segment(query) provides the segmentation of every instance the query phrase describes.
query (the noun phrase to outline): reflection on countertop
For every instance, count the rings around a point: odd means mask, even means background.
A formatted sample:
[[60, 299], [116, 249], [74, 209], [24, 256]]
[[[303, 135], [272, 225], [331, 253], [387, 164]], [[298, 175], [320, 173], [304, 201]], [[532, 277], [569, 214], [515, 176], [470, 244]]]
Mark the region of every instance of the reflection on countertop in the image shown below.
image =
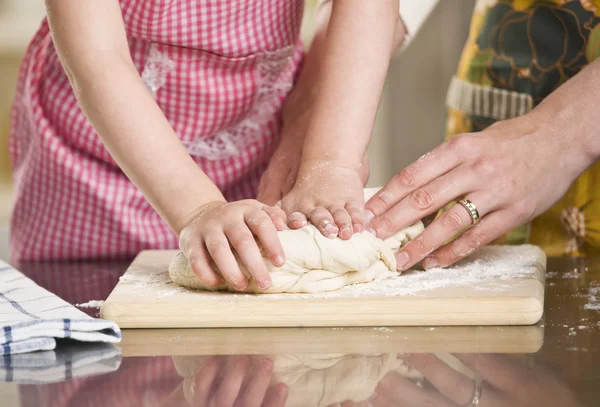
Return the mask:
[[[343, 406], [463, 406], [479, 396], [479, 406], [595, 406], [600, 392], [600, 258], [577, 259], [551, 258], [548, 262], [546, 289], [545, 316], [538, 325], [521, 327], [420, 327], [228, 329], [125, 330], [118, 357], [113, 354], [87, 365], [83, 375], [65, 380], [64, 371], [58, 369], [54, 379], [45, 372], [44, 384], [19, 384], [20, 399], [23, 406], [90, 406], [119, 404], [169, 406], [235, 405], [250, 406], [326, 406], [341, 402]], [[109, 262], [32, 263], [18, 265], [19, 269], [39, 284], [74, 304], [105, 299], [128, 266], [128, 261]], [[72, 344], [62, 342], [57, 352], [66, 352]], [[84, 308], [92, 315], [97, 315], [98, 309]]]

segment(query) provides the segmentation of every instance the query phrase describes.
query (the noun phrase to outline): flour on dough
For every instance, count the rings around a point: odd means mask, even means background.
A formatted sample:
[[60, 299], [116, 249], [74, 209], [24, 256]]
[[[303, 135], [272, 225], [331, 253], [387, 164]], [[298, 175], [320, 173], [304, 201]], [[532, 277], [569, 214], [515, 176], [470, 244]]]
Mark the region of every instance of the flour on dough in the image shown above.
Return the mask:
[[[423, 231], [423, 225], [420, 221], [384, 241], [367, 232], [354, 234], [350, 240], [343, 240], [339, 238], [331, 239], [324, 237], [315, 226], [310, 225], [298, 230], [285, 230], [278, 232], [281, 243], [286, 256], [286, 263], [281, 267], [275, 267], [267, 257], [263, 255], [264, 261], [272, 280], [272, 285], [266, 290], [260, 289], [247, 270], [242, 262], [238, 261], [241, 270], [249, 279], [249, 285], [245, 291], [255, 293], [308, 293], [334, 291], [349, 285], [383, 279], [397, 275], [395, 257], [395, 252]], [[190, 288], [207, 289], [193, 272], [185, 255], [179, 252], [169, 265], [169, 275], [174, 283]], [[216, 290], [236, 290], [227, 283]], [[366, 190], [364, 195], [369, 196], [373, 190]]]
[[[384, 354], [314, 354], [280, 355], [272, 357], [274, 364], [271, 385], [285, 383], [288, 387], [288, 398], [285, 407], [324, 407], [337, 403], [348, 401], [360, 402], [372, 396], [376, 387], [386, 374], [394, 372], [409, 380], [417, 381], [423, 378], [422, 374], [415, 369], [409, 366], [394, 353]], [[194, 399], [194, 375], [199, 371], [206, 361], [207, 357], [173, 357], [176, 369], [180, 376], [186, 378], [183, 388], [186, 398]], [[257, 357], [255, 362], [262, 358]]]

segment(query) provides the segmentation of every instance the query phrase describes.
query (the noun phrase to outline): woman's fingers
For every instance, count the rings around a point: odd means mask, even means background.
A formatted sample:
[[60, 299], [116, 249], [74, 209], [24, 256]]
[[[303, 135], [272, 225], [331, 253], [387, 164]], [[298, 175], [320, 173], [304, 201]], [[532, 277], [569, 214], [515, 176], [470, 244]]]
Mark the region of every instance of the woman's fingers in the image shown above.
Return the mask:
[[377, 387], [376, 392], [397, 405], [406, 406], [416, 406], [455, 407], [455, 404], [451, 402], [436, 392], [430, 391], [419, 387], [410, 381], [391, 371], [382, 379]]
[[412, 354], [407, 357], [409, 364], [418, 370], [440, 393], [460, 406], [464, 405], [468, 405], [472, 398], [475, 390], [475, 382], [468, 377], [460, 373], [433, 355], [431, 354]]
[[233, 254], [226, 236], [222, 232], [206, 237], [205, 240], [206, 248], [211, 256], [222, 275], [236, 290], [242, 291], [246, 289], [248, 285], [248, 279], [242, 272]]
[[455, 356], [466, 366], [481, 376], [482, 379], [496, 388], [511, 394], [527, 388], [526, 386], [531, 380], [531, 371], [525, 367], [500, 355], [488, 354], [456, 354]]
[[[227, 237], [236, 251], [239, 257], [252, 277], [256, 282], [260, 289], [267, 289], [271, 284], [271, 280], [270, 275], [267, 269], [257, 243], [251, 231], [243, 224], [237, 224], [225, 230]], [[277, 235], [274, 225], [272, 231]], [[269, 218], [268, 222], [272, 224]]]
[[[422, 260], [431, 253], [442, 246], [472, 224], [472, 220], [466, 209], [461, 204], [456, 204], [437, 218], [418, 236], [404, 247], [396, 254], [397, 266], [398, 270], [406, 270]], [[480, 212], [480, 217], [484, 215], [488, 209], [486, 201], [482, 197], [478, 206]]]
[[310, 211], [308, 218], [311, 223], [316, 226], [323, 235], [328, 238], [334, 238], [339, 234], [339, 229], [334, 221], [333, 217], [327, 209], [323, 207], [317, 207]]
[[506, 210], [500, 210], [486, 215], [482, 217], [481, 221], [466, 231], [456, 239], [446, 245], [441, 247], [423, 260], [422, 264], [425, 269], [437, 267], [445, 267], [453, 264], [474, 252], [474, 251], [512, 229], [516, 225], [510, 222], [510, 213]]
[[266, 394], [271, 378], [273, 370], [273, 361], [269, 359], [261, 359], [252, 373], [250, 379], [244, 389], [241, 396], [236, 400], [235, 407], [260, 407], [262, 404]]
[[446, 174], [413, 191], [383, 214], [373, 220], [370, 224], [370, 228], [374, 230], [379, 238], [385, 239], [391, 236], [399, 230], [413, 224], [417, 221], [429, 215], [434, 214], [439, 210], [458, 197], [463, 196], [472, 191], [476, 179], [472, 172], [466, 170], [459, 166]]
[[194, 273], [203, 284], [209, 288], [216, 288], [224, 284], [225, 280], [211, 267], [209, 255], [203, 243], [197, 243], [189, 248], [187, 252], [188, 261]]
[[465, 144], [463, 140], [469, 135], [464, 135], [455, 137], [436, 148], [396, 174], [382, 189], [369, 200], [366, 205], [367, 215], [367, 222], [373, 217], [380, 216], [390, 209], [401, 200], [417, 189], [424, 185], [448, 172], [459, 164], [460, 160], [457, 151]]
[[401, 407], [402, 405], [403, 404], [397, 403], [395, 403], [388, 399], [387, 397], [380, 393], [375, 393], [371, 398], [369, 402], [371, 406], [376, 407]]
[[284, 407], [286, 403], [289, 393], [289, 389], [287, 385], [283, 383], [280, 383], [268, 389], [265, 398], [263, 402], [262, 407]]
[[263, 211], [258, 211], [246, 216], [246, 223], [251, 231], [258, 239], [267, 253], [273, 265], [280, 267], [285, 264], [285, 254], [278, 235], [277, 230], [270, 217]]

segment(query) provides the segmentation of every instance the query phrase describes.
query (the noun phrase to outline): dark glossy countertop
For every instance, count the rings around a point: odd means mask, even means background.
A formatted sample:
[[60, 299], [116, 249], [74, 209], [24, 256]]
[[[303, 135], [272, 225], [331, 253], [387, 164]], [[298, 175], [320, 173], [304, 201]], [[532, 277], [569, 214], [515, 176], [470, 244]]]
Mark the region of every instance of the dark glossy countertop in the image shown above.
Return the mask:
[[[298, 386], [306, 385], [327, 387], [329, 396], [348, 398], [343, 394], [359, 394], [368, 401], [342, 402], [342, 406], [467, 406], [472, 395], [476, 376], [483, 381], [479, 406], [600, 406], [600, 258], [578, 259], [552, 258], [548, 261], [544, 318], [538, 325], [527, 327], [350, 328], [175, 330], [125, 330], [122, 344], [107, 354], [106, 358], [85, 358], [98, 350], [61, 342], [55, 354], [55, 367], [44, 371], [45, 384], [14, 384], [21, 406], [107, 406], [120, 405], [143, 406], [282, 406], [285, 393], [294, 391], [295, 398], [284, 405], [316, 405], [308, 391], [271, 382], [270, 369], [274, 364], [278, 373], [284, 363]], [[127, 260], [118, 262], [21, 264], [18, 268], [39, 284], [75, 305], [106, 298], [128, 265]], [[87, 376], [61, 381], [60, 360], [69, 365], [87, 365], [80, 369]], [[404, 360], [404, 374], [383, 372], [377, 368], [389, 358]], [[179, 374], [196, 364], [195, 376], [184, 380]], [[99, 310], [86, 308], [88, 314], [96, 316]], [[8, 387], [4, 384], [0, 389], [0, 400]]]

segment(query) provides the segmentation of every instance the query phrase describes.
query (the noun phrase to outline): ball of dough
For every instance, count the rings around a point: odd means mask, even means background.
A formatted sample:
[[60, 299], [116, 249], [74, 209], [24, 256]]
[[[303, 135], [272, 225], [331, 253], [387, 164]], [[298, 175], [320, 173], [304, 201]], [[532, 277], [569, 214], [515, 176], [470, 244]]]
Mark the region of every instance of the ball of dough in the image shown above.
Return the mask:
[[[331, 239], [324, 237], [315, 226], [310, 225], [298, 230], [285, 230], [279, 232], [279, 237], [286, 256], [286, 263], [280, 267], [275, 267], [267, 257], [263, 255], [264, 261], [272, 280], [272, 285], [266, 290], [260, 289], [243, 264], [236, 255], [240, 268], [249, 279], [247, 292], [258, 293], [308, 293], [332, 291], [340, 289], [347, 285], [372, 281], [386, 278], [397, 275], [395, 258], [394, 254], [399, 248], [418, 235], [423, 229], [423, 223], [419, 222], [384, 241], [367, 232], [354, 234], [348, 241], [339, 238]], [[169, 266], [169, 276], [176, 284], [195, 289], [207, 289], [193, 272], [185, 255], [179, 252]], [[215, 289], [236, 291], [227, 283]]]
[[[309, 293], [335, 291], [348, 285], [373, 281], [387, 278], [397, 275], [395, 257], [395, 252], [418, 235], [425, 229], [421, 221], [401, 231], [384, 241], [367, 232], [357, 233], [348, 240], [326, 238], [312, 224], [298, 230], [286, 230], [278, 232], [280, 241], [286, 256], [286, 263], [281, 267], [275, 267], [263, 252], [263, 258], [272, 280], [272, 285], [266, 290], [260, 289], [240, 259], [235, 255], [241, 270], [248, 278], [249, 284], [245, 292], [258, 293]], [[194, 289], [208, 289], [193, 272], [185, 255], [180, 252], [174, 258], [169, 267], [170, 278], [175, 284]], [[369, 188], [364, 190], [365, 201], [371, 198], [380, 188]], [[236, 291], [230, 284], [226, 283], [215, 290], [223, 290]], [[213, 262], [212, 267], [217, 267]]]

